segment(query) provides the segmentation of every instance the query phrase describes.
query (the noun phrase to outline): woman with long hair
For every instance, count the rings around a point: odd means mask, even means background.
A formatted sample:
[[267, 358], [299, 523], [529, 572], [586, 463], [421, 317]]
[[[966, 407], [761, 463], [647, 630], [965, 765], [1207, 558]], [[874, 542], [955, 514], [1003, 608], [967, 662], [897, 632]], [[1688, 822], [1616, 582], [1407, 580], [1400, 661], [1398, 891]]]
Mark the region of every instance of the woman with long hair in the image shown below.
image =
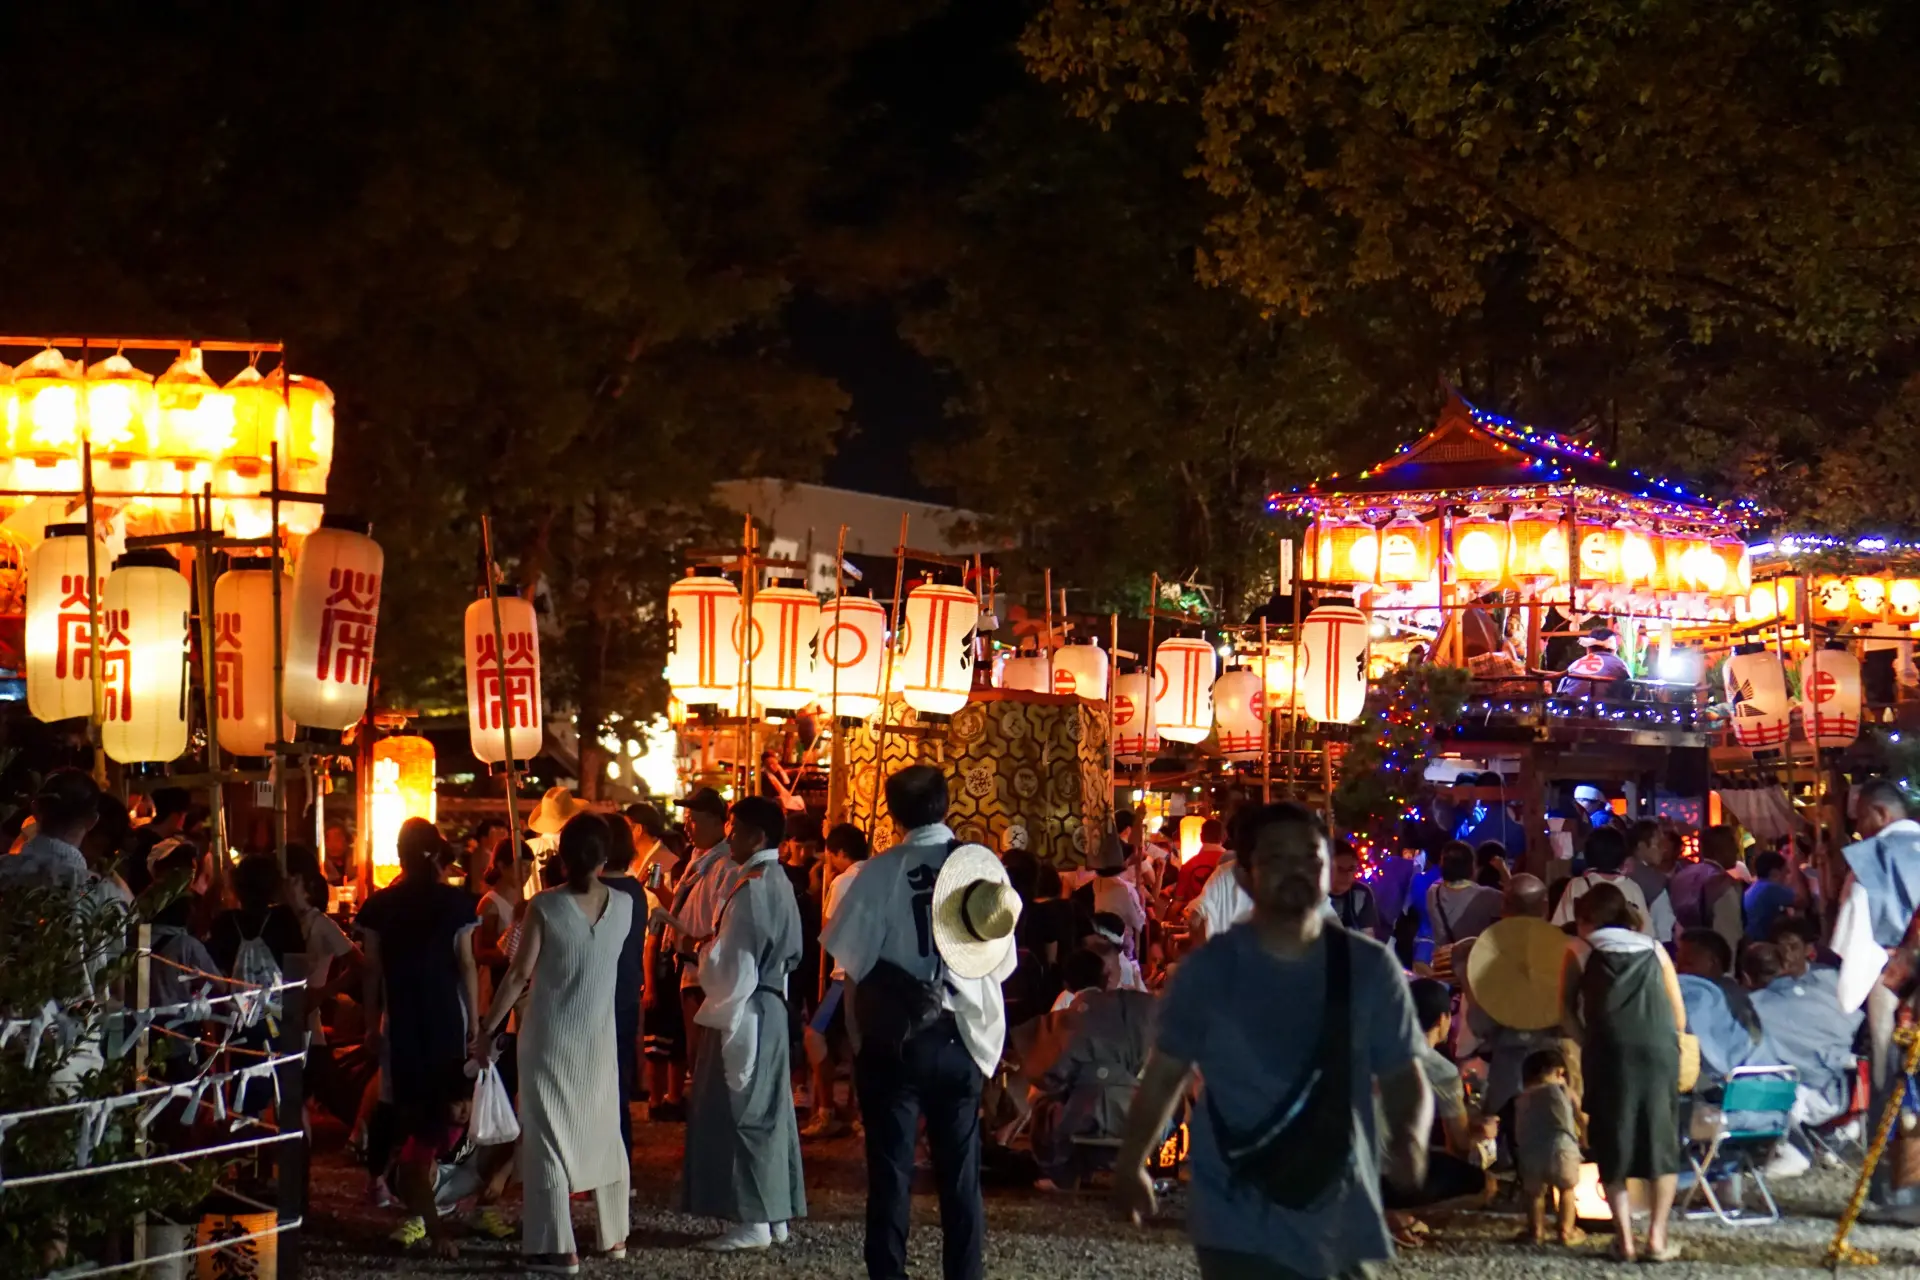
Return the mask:
[[528, 1271], [574, 1275], [580, 1270], [568, 1202], [572, 1192], [593, 1192], [601, 1255], [617, 1260], [625, 1258], [630, 1168], [620, 1137], [614, 1006], [618, 967], [629, 931], [636, 926], [630, 897], [610, 891], [598, 876], [617, 836], [600, 816], [585, 812], [570, 819], [560, 833], [558, 855], [566, 880], [529, 902], [514, 959], [475, 1035], [475, 1058], [490, 1060], [494, 1040], [520, 996], [532, 985], [518, 1035], [521, 1122], [520, 1169], [524, 1198], [522, 1250]]

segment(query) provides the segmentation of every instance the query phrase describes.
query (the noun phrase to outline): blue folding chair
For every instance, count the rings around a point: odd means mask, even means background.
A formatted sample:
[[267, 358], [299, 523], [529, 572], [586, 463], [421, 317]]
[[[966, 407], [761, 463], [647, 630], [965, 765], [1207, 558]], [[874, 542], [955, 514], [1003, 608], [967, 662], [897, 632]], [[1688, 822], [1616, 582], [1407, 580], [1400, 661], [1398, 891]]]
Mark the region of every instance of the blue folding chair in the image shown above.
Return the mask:
[[[1727, 1225], [1765, 1225], [1779, 1221], [1781, 1214], [1764, 1178], [1764, 1164], [1791, 1129], [1798, 1070], [1787, 1066], [1751, 1066], [1734, 1069], [1726, 1081], [1716, 1112], [1703, 1112], [1699, 1101], [1685, 1151], [1694, 1176], [1681, 1209], [1687, 1217], [1716, 1217]], [[1731, 1180], [1737, 1188], [1743, 1178], [1752, 1177], [1766, 1208], [1765, 1216], [1749, 1213], [1739, 1204], [1724, 1205], [1712, 1186], [1715, 1180]], [[1708, 1209], [1691, 1211], [1696, 1196], [1704, 1194]]]

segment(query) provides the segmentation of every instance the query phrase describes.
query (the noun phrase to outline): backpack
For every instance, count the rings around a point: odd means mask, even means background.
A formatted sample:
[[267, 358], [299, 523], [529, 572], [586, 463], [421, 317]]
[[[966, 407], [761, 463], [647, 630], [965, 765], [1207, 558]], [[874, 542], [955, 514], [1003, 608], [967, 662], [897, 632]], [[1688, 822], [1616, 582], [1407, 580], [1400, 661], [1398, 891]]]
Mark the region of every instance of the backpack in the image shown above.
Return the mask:
[[[242, 984], [271, 991], [283, 982], [282, 970], [271, 948], [264, 940], [264, 931], [270, 910], [262, 919], [259, 932], [251, 938], [246, 936], [237, 915], [233, 917], [234, 927], [241, 935], [241, 941], [228, 976]], [[270, 1020], [278, 1017], [282, 1003], [278, 992], [268, 996], [267, 1009]]]

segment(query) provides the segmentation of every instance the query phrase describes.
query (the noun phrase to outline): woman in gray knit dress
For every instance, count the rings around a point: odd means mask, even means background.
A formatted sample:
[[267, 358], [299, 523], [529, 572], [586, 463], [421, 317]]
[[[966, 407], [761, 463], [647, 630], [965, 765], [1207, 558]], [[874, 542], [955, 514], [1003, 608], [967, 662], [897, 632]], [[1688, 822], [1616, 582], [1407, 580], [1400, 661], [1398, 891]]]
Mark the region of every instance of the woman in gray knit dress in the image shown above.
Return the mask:
[[1563, 988], [1569, 1015], [1581, 1045], [1589, 1142], [1612, 1208], [1616, 1227], [1615, 1257], [1630, 1261], [1637, 1258], [1627, 1181], [1640, 1178], [1651, 1185], [1651, 1213], [1645, 1248], [1648, 1259], [1666, 1262], [1679, 1254], [1666, 1235], [1681, 1158], [1678, 1113], [1680, 1057], [1679, 1037], [1685, 1026], [1685, 1009], [1676, 974], [1663, 948], [1640, 930], [1625, 897], [1611, 885], [1597, 884], [1578, 902], [1576, 921], [1582, 945], [1570, 954]]

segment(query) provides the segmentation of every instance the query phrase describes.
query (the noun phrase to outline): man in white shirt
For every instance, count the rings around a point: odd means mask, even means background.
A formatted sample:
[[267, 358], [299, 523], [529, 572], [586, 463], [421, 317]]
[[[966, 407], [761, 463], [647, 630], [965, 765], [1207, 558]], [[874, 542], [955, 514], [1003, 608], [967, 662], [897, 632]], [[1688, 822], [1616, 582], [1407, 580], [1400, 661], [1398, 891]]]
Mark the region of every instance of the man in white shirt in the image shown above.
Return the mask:
[[[822, 943], [846, 974], [847, 1025], [856, 1053], [855, 1076], [865, 1131], [869, 1186], [864, 1253], [870, 1280], [904, 1280], [917, 1121], [924, 1118], [938, 1186], [943, 1236], [943, 1269], [946, 1280], [978, 1280], [983, 1270], [985, 1215], [980, 1183], [980, 1105], [983, 1082], [998, 1068], [1006, 1031], [1001, 985], [1018, 963], [1011, 946], [996, 970], [980, 978], [961, 977], [940, 959], [934, 940], [933, 908], [938, 875], [958, 843], [945, 821], [948, 801], [946, 778], [932, 766], [912, 766], [893, 775], [886, 783], [887, 806], [896, 827], [906, 833], [900, 844], [868, 860], [849, 887], [823, 934]], [[942, 1012], [932, 1024], [895, 1046], [868, 1041], [860, 1024], [861, 985], [890, 989], [915, 982], [937, 986]]]
[[675, 803], [686, 812], [686, 830], [693, 849], [690, 863], [676, 889], [670, 912], [682, 927], [674, 929], [670, 940], [681, 957], [680, 995], [687, 1038], [686, 1052], [689, 1077], [697, 1075], [697, 1037], [693, 1033], [695, 1018], [704, 999], [696, 963], [698, 946], [715, 933], [718, 915], [739, 873], [724, 835], [727, 816], [727, 804], [713, 788], [703, 786]]
[[1224, 933], [1232, 927], [1250, 918], [1254, 908], [1253, 900], [1243, 887], [1235, 873], [1237, 857], [1230, 849], [1222, 854], [1200, 893], [1187, 907], [1185, 914], [1193, 933], [1192, 942], [1196, 945]]
[[1568, 883], [1550, 921], [1558, 927], [1573, 920], [1577, 902], [1594, 885], [1606, 883], [1618, 889], [1636, 914], [1637, 927], [1641, 933], [1654, 936], [1651, 912], [1642, 892], [1626, 872], [1628, 850], [1626, 834], [1616, 825], [1594, 828], [1588, 837], [1585, 854], [1588, 870]]

